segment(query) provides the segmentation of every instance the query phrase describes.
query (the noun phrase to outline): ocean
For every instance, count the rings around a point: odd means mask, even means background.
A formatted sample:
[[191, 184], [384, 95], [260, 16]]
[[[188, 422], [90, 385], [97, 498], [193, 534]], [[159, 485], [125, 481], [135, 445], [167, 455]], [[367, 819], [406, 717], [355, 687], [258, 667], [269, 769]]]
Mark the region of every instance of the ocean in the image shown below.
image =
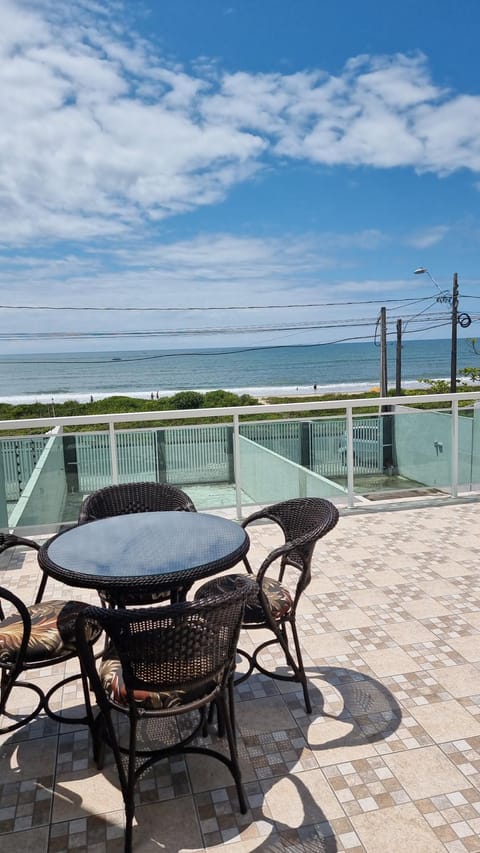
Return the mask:
[[[180, 390], [194, 389], [201, 391], [221, 389], [250, 394], [257, 397], [335, 392], [355, 393], [379, 387], [380, 348], [371, 343], [349, 343], [320, 345], [191, 350], [161, 350], [12, 355], [0, 356], [0, 401], [12, 403], [63, 401], [69, 399], [84, 401], [114, 395], [143, 397], [171, 395]], [[418, 387], [422, 378], [448, 378], [450, 374], [450, 339], [405, 341], [402, 350], [402, 387], [407, 388]], [[478, 360], [466, 340], [458, 340], [457, 368], [475, 365]], [[395, 387], [395, 343], [388, 343], [387, 362], [389, 387]]]

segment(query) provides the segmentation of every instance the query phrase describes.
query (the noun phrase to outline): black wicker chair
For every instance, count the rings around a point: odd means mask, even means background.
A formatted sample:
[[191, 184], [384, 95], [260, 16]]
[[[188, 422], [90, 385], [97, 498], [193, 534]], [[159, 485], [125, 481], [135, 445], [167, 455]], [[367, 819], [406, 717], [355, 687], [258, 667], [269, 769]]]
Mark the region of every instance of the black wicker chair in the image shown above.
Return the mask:
[[[271, 520], [280, 526], [285, 538], [285, 543], [271, 552], [262, 563], [255, 576], [247, 558], [243, 558], [248, 574], [244, 575], [233, 574], [221, 576], [206, 583], [196, 591], [195, 600], [200, 601], [208, 596], [224, 594], [235, 585], [240, 577], [247, 579], [249, 587], [247, 596], [243, 627], [248, 630], [262, 628], [271, 630], [274, 637], [261, 643], [252, 654], [239, 649], [239, 654], [248, 660], [248, 671], [236, 679], [236, 685], [247, 679], [255, 668], [262, 673], [276, 679], [299, 682], [302, 686], [307, 713], [311, 713], [311, 705], [296, 624], [296, 610], [301, 595], [311, 581], [311, 560], [316, 543], [334, 527], [338, 520], [338, 510], [329, 500], [316, 498], [300, 498], [286, 501], [265, 508], [249, 516], [243, 523], [244, 527], [256, 521]], [[279, 643], [292, 674], [284, 674], [264, 668], [259, 662], [259, 656], [266, 647]], [[290, 626], [294, 649], [290, 648], [286, 626]]]
[[[146, 482], [135, 482], [109, 486], [96, 491], [86, 497], [81, 506], [79, 516], [79, 524], [114, 516], [135, 513], [159, 511], [179, 511], [196, 512], [195, 505], [187, 494], [177, 487], [166, 483]], [[106, 591], [102, 590], [99, 595], [103, 605], [116, 606], [134, 606], [147, 605], [167, 600], [171, 597], [168, 591], [160, 593], [126, 593], [119, 603], [118, 596], [114, 598]], [[176, 596], [181, 599], [186, 597], [187, 590], [176, 590]]]
[[[75, 622], [80, 612], [89, 606], [83, 602], [54, 600], [41, 602], [47, 576], [43, 575], [34, 604], [28, 608], [16, 594], [0, 586], [0, 716], [7, 719], [18, 715], [8, 712], [7, 703], [15, 685], [34, 691], [38, 697], [36, 705], [32, 711], [9, 725], [0, 725], [0, 733], [12, 732], [29, 722], [43, 710], [50, 718], [62, 722], [78, 723], [87, 721], [86, 717], [72, 718], [53, 712], [48, 704], [54, 692], [79, 676], [75, 674], [56, 684], [46, 693], [35, 683], [18, 679], [23, 672], [62, 663], [76, 656]], [[37, 542], [11, 534], [0, 534], [0, 554], [9, 548], [21, 545], [40, 550]], [[90, 643], [97, 639], [100, 633], [98, 629], [89, 637]], [[3, 603], [8, 602], [10, 612], [7, 617]]]
[[[184, 602], [166, 607], [137, 610], [119, 610], [92, 608], [81, 615], [77, 622], [77, 641], [81, 660], [95, 762], [102, 769], [106, 744], [114, 751], [125, 806], [126, 818], [125, 851], [132, 850], [132, 825], [134, 814], [134, 790], [136, 781], [145, 770], [161, 759], [180, 753], [196, 753], [217, 758], [230, 769], [235, 782], [241, 813], [247, 811], [237, 754], [232, 683], [236, 649], [244, 608], [246, 590], [243, 583], [227, 595], [199, 602]], [[222, 730], [226, 732], [230, 756], [194, 742], [195, 737], [206, 733], [206, 710], [212, 701], [216, 703]], [[108, 644], [98, 669], [88, 639], [91, 624], [98, 624], [106, 631]], [[128, 720], [128, 735], [123, 726], [114, 724], [112, 710]], [[99, 711], [96, 717], [89, 703], [88, 684], [95, 696]], [[124, 731], [123, 741], [118, 733]]]
[[196, 508], [188, 495], [179, 488], [169, 484], [152, 482], [134, 482], [108, 486], [98, 490], [86, 497], [81, 506], [79, 516], [79, 524], [107, 517], [141, 512], [162, 511], [186, 511], [195, 512]]

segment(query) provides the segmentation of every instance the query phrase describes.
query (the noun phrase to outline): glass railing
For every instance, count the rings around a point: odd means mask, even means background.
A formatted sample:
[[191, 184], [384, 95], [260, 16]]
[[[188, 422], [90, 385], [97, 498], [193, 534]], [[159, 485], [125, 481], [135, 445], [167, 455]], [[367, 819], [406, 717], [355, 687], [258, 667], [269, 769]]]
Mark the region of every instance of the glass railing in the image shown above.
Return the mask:
[[[391, 502], [413, 496], [419, 499], [470, 494], [480, 490], [480, 391], [466, 394], [368, 400], [371, 412], [365, 414], [365, 399], [202, 410], [194, 414], [199, 418], [218, 419], [229, 422], [158, 427], [162, 420], [193, 420], [191, 411], [160, 412], [43, 419], [0, 423], [0, 527], [21, 530], [37, 528], [52, 530], [77, 521], [80, 504], [86, 494], [111, 483], [145, 480], [173, 483], [190, 493], [198, 509], [228, 508], [240, 519], [253, 507], [304, 495], [326, 497], [346, 507], [371, 507], [381, 501]], [[420, 409], [422, 403], [438, 404], [438, 408]]]

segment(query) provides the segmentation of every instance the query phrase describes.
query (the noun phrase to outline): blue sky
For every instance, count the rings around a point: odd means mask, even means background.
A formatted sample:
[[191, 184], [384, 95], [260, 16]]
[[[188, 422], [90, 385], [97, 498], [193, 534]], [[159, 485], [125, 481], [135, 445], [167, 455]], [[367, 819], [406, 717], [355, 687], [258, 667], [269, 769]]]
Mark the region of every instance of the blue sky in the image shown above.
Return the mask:
[[435, 302], [436, 287], [427, 275], [413, 276], [414, 268], [426, 266], [441, 289], [450, 290], [454, 270], [460, 278], [461, 309], [472, 314], [473, 325], [459, 336], [477, 336], [480, 313], [480, 87], [478, 53], [480, 5], [476, 0], [338, 0], [334, 3], [321, 0], [147, 0], [131, 3], [85, 0], [0, 0], [0, 152], [0, 203], [1, 305], [33, 308], [1, 308], [0, 352], [183, 347], [310, 343], [372, 336], [380, 306], [386, 305], [390, 332], [400, 316], [410, 337], [449, 337], [448, 306]]

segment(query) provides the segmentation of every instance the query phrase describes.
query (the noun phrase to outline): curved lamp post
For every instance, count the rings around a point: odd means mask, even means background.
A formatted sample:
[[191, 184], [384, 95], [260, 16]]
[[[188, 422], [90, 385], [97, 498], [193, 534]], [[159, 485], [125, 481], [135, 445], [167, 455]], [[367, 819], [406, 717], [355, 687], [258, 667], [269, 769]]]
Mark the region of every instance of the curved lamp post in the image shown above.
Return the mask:
[[419, 267], [414, 272], [415, 275], [426, 274], [440, 293], [436, 301], [446, 303], [452, 305], [451, 320], [451, 360], [450, 383], [450, 393], [456, 393], [457, 387], [457, 327], [459, 323], [464, 329], [471, 325], [471, 319], [468, 314], [458, 314], [458, 275], [455, 271], [453, 275], [453, 284], [451, 297], [446, 291], [442, 291], [437, 283], [426, 267]]

